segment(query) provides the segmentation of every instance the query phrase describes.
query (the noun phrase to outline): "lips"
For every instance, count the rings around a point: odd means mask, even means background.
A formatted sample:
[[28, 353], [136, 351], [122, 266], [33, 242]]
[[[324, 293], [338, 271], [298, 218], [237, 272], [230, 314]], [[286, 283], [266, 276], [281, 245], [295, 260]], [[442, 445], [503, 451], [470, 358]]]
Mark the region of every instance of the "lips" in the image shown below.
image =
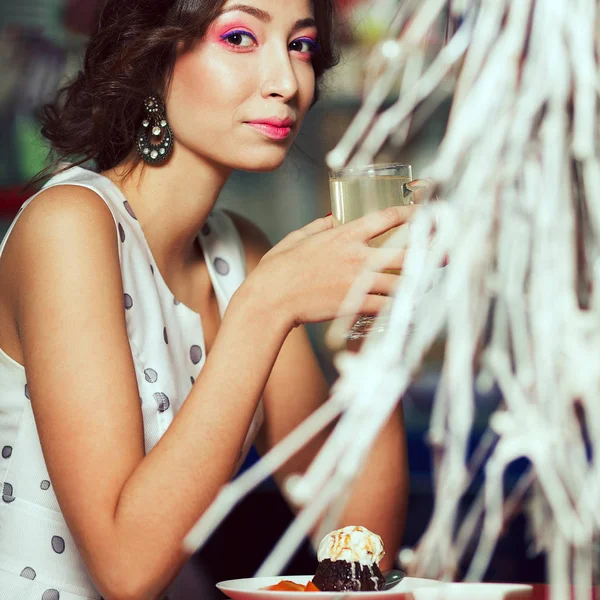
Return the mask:
[[291, 129], [294, 123], [293, 119], [287, 118], [288, 119], [269, 118], [265, 119], [261, 119], [247, 122], [247, 124], [267, 137], [277, 140], [282, 140], [288, 137], [291, 133]]
[[294, 124], [294, 120], [290, 118], [282, 119], [276, 118], [272, 117], [274, 118], [258, 119], [250, 122], [250, 124], [262, 124], [269, 125], [275, 127], [283, 128], [287, 127], [290, 128]]

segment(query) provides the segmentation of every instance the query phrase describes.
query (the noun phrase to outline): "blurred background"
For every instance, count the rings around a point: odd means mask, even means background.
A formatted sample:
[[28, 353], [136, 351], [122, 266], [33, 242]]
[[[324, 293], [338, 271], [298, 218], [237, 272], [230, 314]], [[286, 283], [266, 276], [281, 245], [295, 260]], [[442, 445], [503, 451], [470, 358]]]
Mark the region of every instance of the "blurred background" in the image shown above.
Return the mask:
[[[359, 107], [362, 95], [363, 66], [373, 44], [383, 36], [401, 0], [338, 0], [340, 14], [339, 37], [340, 63], [326, 78], [321, 99], [311, 110], [295, 146], [285, 163], [277, 172], [267, 174], [235, 173], [223, 191], [219, 203], [246, 216], [262, 227], [273, 243], [310, 221], [331, 212], [325, 156], [337, 143]], [[92, 29], [100, 0], [0, 0], [0, 56], [3, 62], [0, 82], [0, 239], [26, 196], [21, 191], [24, 184], [45, 166], [47, 149], [40, 136], [36, 110], [52, 98], [58, 88], [79, 70], [88, 34]], [[197, 560], [214, 580], [251, 576], [268, 550], [290, 521], [291, 515], [273, 483], [269, 481], [239, 507]], [[429, 450], [426, 439], [430, 410], [442, 359], [444, 339], [439, 339], [426, 358], [422, 373], [403, 400], [408, 437], [411, 475], [411, 496], [404, 545], [411, 546], [417, 542], [428, 522], [433, 502]], [[505, 532], [486, 577], [489, 581], [543, 581], [543, 561], [529, 551], [523, 517], [518, 517]], [[443, 137], [451, 100], [441, 105], [420, 130], [411, 133], [408, 144], [403, 149], [384, 148], [377, 162], [402, 162], [412, 164], [414, 177], [427, 177], [426, 167]], [[331, 354], [324, 342], [325, 325], [310, 327], [309, 334], [326, 376], [333, 382], [337, 378]], [[484, 430], [488, 416], [501, 399], [495, 391], [478, 394], [477, 423], [473, 445]], [[300, 551], [288, 572], [308, 573], [314, 570], [314, 558], [308, 546]], [[440, 23], [438, 32], [432, 33], [432, 48], [444, 38], [446, 23]], [[512, 484], [524, 465], [515, 465], [507, 475], [507, 485]], [[250, 556], [246, 552], [248, 545], [239, 542], [240, 532], [255, 545]], [[233, 547], [244, 559], [223, 560], [223, 555], [232, 552]], [[268, 514], [269, 530], [264, 530], [264, 520], [255, 518], [260, 514]], [[251, 454], [248, 464], [257, 457]]]

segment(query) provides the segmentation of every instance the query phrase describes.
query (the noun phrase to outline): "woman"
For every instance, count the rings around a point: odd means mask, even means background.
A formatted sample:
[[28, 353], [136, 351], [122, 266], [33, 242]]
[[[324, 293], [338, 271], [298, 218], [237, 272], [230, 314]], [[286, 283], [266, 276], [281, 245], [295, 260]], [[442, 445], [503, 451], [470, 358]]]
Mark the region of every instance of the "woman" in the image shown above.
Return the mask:
[[[189, 557], [181, 550], [183, 537], [235, 471], [253, 440], [262, 452], [274, 445], [327, 398], [328, 390], [301, 325], [333, 318], [351, 283], [373, 253], [388, 251], [368, 247], [367, 240], [409, 219], [410, 209], [390, 209], [333, 230], [330, 218], [318, 219], [270, 248], [263, 234], [248, 221], [212, 208], [231, 170], [266, 171], [279, 167], [316, 95], [316, 82], [331, 62], [331, 1], [287, 0], [109, 0], [88, 49], [83, 71], [67, 90], [64, 101], [46, 109], [43, 130], [61, 158], [95, 159], [99, 173], [73, 166], [59, 173], [23, 208], [0, 249], [0, 470], [4, 496], [0, 506], [0, 597], [27, 599], [146, 599], [159, 597]], [[380, 531], [387, 545], [389, 566], [401, 534], [406, 493], [406, 467], [402, 422], [398, 415], [382, 434], [342, 521]], [[362, 309], [376, 314], [395, 281], [394, 275], [380, 274]], [[322, 440], [282, 468], [277, 480], [306, 468]], [[400, 268], [394, 252], [388, 268]]]

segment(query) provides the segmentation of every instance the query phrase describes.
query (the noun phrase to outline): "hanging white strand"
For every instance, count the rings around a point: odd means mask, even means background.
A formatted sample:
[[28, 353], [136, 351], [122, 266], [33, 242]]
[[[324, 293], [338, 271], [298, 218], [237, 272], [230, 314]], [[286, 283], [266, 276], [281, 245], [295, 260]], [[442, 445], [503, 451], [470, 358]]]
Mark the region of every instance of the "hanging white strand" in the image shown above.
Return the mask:
[[[428, 439], [433, 454], [435, 499], [433, 515], [418, 545], [402, 553], [412, 574], [450, 579], [457, 577], [465, 556], [475, 546], [466, 577], [482, 579], [508, 520], [522, 506], [528, 519], [532, 551], [547, 553], [552, 600], [566, 597], [574, 584], [576, 600], [588, 599], [594, 571], [593, 546], [600, 536], [600, 403], [600, 183], [598, 113], [600, 106], [599, 0], [407, 0], [401, 2], [386, 39], [376, 45], [367, 63], [363, 104], [338, 145], [327, 157], [331, 168], [374, 161], [385, 143], [402, 146], [434, 108], [454, 90], [446, 134], [430, 163], [418, 174], [432, 178], [441, 201], [425, 203], [415, 214], [398, 286], [384, 313], [388, 325], [382, 334], [369, 336], [358, 354], [338, 353], [335, 364], [340, 373], [331, 401], [247, 473], [225, 488], [188, 538], [189, 549], [205, 540], [235, 503], [313, 437], [338, 418], [333, 431], [306, 472], [289, 478], [284, 492], [302, 510], [260, 571], [273, 575], [283, 567], [305, 535], [333, 527], [347, 501], [349, 489], [378, 434], [418, 371], [431, 344], [443, 334], [446, 338], [445, 356], [432, 410]], [[477, 408], [474, 390], [490, 391], [496, 385], [503, 396], [477, 452], [468, 459]], [[373, 275], [366, 274], [355, 282], [340, 312], [357, 312]], [[506, 470], [520, 456], [528, 459], [529, 467], [510, 492], [502, 489]], [[428, 36], [448, 16], [446, 45], [432, 53], [426, 52]], [[464, 517], [458, 506], [472, 485], [478, 489]], [[352, 318], [337, 323], [337, 336], [342, 337]], [[481, 485], [476, 478], [483, 468], [487, 476]]]

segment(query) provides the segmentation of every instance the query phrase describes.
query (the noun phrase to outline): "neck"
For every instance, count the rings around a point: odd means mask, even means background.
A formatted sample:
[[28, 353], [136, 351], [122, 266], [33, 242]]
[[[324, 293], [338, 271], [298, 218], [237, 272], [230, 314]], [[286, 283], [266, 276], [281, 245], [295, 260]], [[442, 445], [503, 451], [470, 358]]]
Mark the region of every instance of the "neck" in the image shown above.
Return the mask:
[[176, 145], [171, 156], [165, 164], [157, 166], [139, 164], [127, 175], [132, 163], [128, 160], [118, 166], [103, 173], [119, 187], [132, 206], [159, 268], [174, 271], [182, 270], [194, 257], [197, 251], [195, 241], [196, 237], [214, 206], [221, 190], [231, 172], [230, 168], [205, 160]]

